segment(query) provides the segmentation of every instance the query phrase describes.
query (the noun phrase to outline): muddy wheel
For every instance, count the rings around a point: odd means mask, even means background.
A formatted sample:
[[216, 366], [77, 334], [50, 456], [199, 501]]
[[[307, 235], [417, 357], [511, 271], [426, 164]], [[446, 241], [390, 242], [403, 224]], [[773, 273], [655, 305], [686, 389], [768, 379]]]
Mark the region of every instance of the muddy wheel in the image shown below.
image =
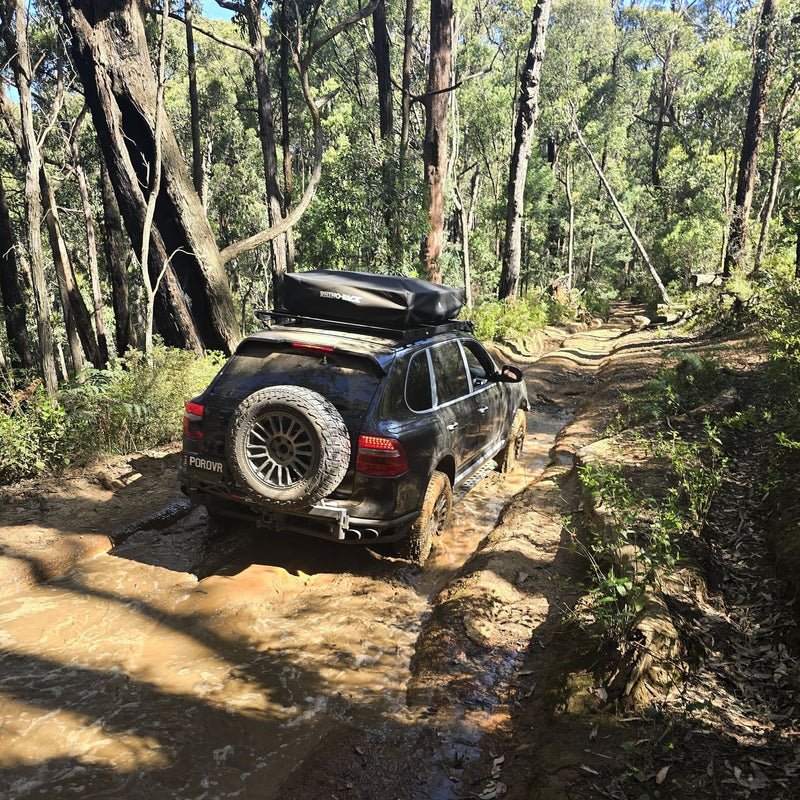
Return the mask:
[[423, 565], [429, 556], [436, 536], [440, 534], [449, 521], [452, 508], [452, 492], [449, 480], [444, 473], [435, 471], [430, 480], [424, 497], [420, 515], [414, 522], [405, 538], [397, 542], [397, 551], [400, 556], [418, 565]]
[[505, 446], [495, 458], [497, 471], [503, 474], [508, 473], [519, 459], [521, 455], [526, 433], [526, 417], [525, 413], [522, 409], [518, 409], [513, 419], [507, 442]]
[[259, 390], [242, 401], [235, 413], [228, 432], [228, 450], [230, 463], [237, 481], [258, 497], [265, 506], [276, 509], [296, 509], [310, 506], [333, 491], [345, 475], [350, 457], [350, 439], [343, 419], [334, 406], [320, 394], [302, 387], [276, 386]]

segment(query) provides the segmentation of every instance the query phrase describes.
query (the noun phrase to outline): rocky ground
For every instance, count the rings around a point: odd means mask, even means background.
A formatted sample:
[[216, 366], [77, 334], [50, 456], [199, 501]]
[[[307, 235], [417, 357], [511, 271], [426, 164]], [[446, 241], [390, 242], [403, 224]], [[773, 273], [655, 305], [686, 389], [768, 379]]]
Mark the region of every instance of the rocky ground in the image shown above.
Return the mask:
[[[554, 443], [550, 466], [511, 501], [479, 550], [438, 594], [413, 650], [406, 696], [419, 724], [413, 729], [372, 731], [335, 729], [319, 746], [313, 771], [294, 772], [283, 785], [282, 797], [391, 798], [474, 797], [483, 798], [766, 798], [781, 800], [800, 797], [800, 737], [795, 596], [785, 581], [799, 573], [785, 562], [794, 540], [793, 513], [775, 513], [792, 501], [769, 493], [764, 481], [772, 448], [758, 426], [745, 424], [722, 437], [727, 463], [722, 484], [701, 527], [681, 547], [683, 558], [637, 624], [638, 646], [609, 642], [587, 612], [587, 563], [576, 543], [580, 520], [596, 512], [579, 479], [576, 463], [623, 463], [645, 488], [661, 483], [666, 466], [643, 458], [632, 438], [607, 439], [609, 426], [677, 350], [712, 356], [724, 363], [728, 384], [737, 391], [739, 411], [748, 407], [762, 387], [763, 352], [748, 338], [707, 338], [674, 324], [645, 327], [630, 324], [635, 309], [621, 308], [608, 325], [566, 336], [563, 346], [539, 357], [529, 343], [510, 343], [505, 354], [525, 367], [529, 395], [536, 406], [569, 420]], [[66, 476], [7, 487], [0, 492], [0, 582], [6, 592], [45, 579], [125, 538], [145, 515], [168, 509], [146, 527], [158, 527], [187, 512], [174, 486], [174, 452], [108, 460]], [[437, 751], [436, 732], [452, 719], [480, 733], [479, 746]], [[666, 424], [690, 426], [728, 415], [726, 406]], [[775, 571], [774, 542], [780, 543], [784, 572]], [[551, 348], [559, 338], [554, 332], [536, 347]]]

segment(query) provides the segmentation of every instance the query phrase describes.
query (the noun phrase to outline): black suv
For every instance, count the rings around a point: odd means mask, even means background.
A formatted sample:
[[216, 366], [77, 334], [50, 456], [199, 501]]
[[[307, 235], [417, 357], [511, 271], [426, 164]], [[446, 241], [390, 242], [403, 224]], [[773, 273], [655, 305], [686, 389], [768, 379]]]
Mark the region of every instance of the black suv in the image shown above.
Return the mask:
[[422, 564], [450, 514], [453, 489], [493, 458], [500, 471], [507, 471], [520, 453], [525, 434], [525, 413], [528, 403], [520, 369], [507, 365], [499, 370], [486, 350], [471, 334], [471, 323], [452, 319], [461, 307], [460, 291], [414, 279], [322, 270], [285, 276], [284, 310], [257, 314], [268, 328], [245, 339], [203, 394], [186, 404], [180, 477], [183, 491], [216, 521], [244, 515], [276, 529], [309, 534], [341, 542], [396, 542], [400, 554]]

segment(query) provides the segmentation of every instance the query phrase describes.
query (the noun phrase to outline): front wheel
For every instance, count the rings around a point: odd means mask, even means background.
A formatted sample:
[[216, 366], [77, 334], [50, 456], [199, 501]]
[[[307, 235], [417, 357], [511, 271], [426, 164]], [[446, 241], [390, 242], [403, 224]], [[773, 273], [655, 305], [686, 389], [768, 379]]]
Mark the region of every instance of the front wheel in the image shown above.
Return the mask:
[[526, 417], [525, 413], [522, 409], [518, 409], [513, 419], [506, 444], [500, 452], [495, 458], [497, 466], [497, 471], [503, 474], [510, 472], [514, 465], [519, 459], [521, 455], [526, 433]]
[[423, 565], [430, 555], [435, 537], [441, 534], [448, 522], [452, 511], [452, 491], [449, 479], [444, 473], [435, 471], [431, 477], [424, 497], [421, 512], [404, 539], [397, 542], [397, 550], [399, 555], [418, 565]]

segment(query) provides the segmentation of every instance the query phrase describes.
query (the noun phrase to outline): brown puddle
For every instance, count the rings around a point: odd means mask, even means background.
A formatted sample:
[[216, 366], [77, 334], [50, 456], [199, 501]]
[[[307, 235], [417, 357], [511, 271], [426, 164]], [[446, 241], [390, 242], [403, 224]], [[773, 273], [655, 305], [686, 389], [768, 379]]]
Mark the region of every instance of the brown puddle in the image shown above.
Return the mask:
[[[509, 476], [488, 475], [455, 504], [454, 522], [423, 571], [362, 547], [340, 547], [303, 536], [268, 542], [253, 530], [233, 531], [217, 539], [209, 537], [202, 512], [197, 511], [165, 530], [140, 532], [109, 554], [86, 561], [62, 577], [0, 601], [0, 798], [282, 798], [281, 785], [293, 771], [313, 769], [313, 751], [340, 729], [410, 729], [421, 722], [405, 708], [405, 688], [416, 637], [430, 609], [430, 601], [492, 529], [505, 503], [546, 467], [553, 438], [567, 419], [554, 408], [530, 412], [524, 457]], [[441, 724], [440, 751], [459, 761], [474, 756], [481, 729], [470, 720], [449, 720]], [[457, 780], [431, 777], [420, 797], [458, 797]]]

